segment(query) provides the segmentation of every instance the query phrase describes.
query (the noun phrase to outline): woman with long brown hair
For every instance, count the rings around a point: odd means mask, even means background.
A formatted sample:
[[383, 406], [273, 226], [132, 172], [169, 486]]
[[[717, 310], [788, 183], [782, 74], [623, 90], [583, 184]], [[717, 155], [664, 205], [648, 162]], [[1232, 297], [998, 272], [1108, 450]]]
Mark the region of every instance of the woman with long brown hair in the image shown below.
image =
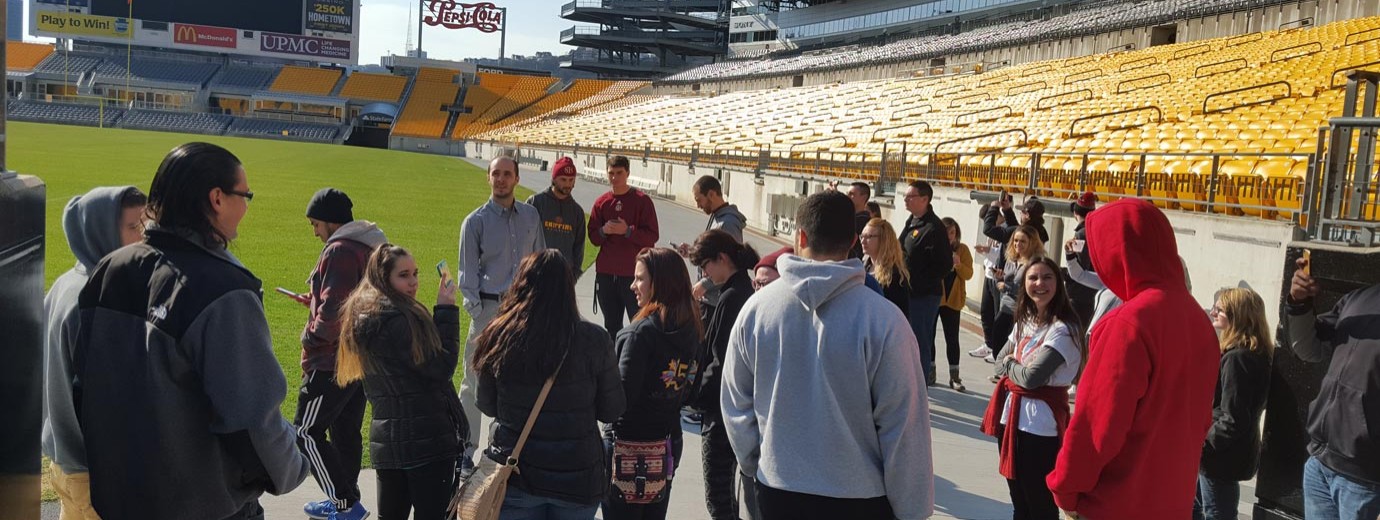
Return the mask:
[[[703, 326], [692, 292], [688, 272], [681, 256], [670, 248], [645, 249], [637, 255], [632, 286], [640, 309], [632, 323], [618, 333], [615, 346], [627, 409], [606, 431], [613, 467], [614, 489], [603, 508], [605, 520], [641, 519], [660, 520], [666, 517], [672, 478], [682, 451], [679, 409], [685, 404], [698, 375]], [[656, 464], [641, 464], [641, 460], [656, 460]]]
[[510, 478], [501, 516], [540, 519], [593, 518], [608, 489], [604, 450], [597, 423], [615, 421], [624, 411], [624, 399], [611, 342], [603, 328], [581, 320], [576, 303], [573, 275], [569, 264], [556, 249], [546, 249], [523, 257], [510, 289], [503, 295], [497, 315], [478, 337], [472, 359], [478, 377], [477, 406], [482, 413], [496, 418], [496, 427], [484, 455], [502, 464], [512, 452], [546, 379], [556, 378], [521, 454], [517, 471]]
[[944, 294], [938, 316], [942, 326], [946, 345], [946, 356], [949, 362], [950, 388], [965, 393], [966, 389], [960, 376], [960, 359], [959, 334], [960, 314], [966, 303], [966, 282], [974, 276], [973, 261], [969, 248], [961, 242], [961, 228], [955, 219], [946, 217], [941, 219], [946, 228], [953, 257], [953, 270], [945, 277]]
[[996, 272], [999, 278], [997, 285], [1000, 296], [1000, 303], [993, 325], [993, 335], [987, 338], [989, 348], [993, 355], [986, 359], [990, 362], [995, 362], [997, 358], [995, 354], [1000, 351], [1015, 324], [1014, 314], [1023, 269], [1035, 259], [1044, 256], [1044, 245], [1037, 228], [1023, 225], [1016, 228], [1010, 235], [1010, 239], [1004, 247], [1005, 263], [1002, 269]]
[[1048, 257], [1034, 257], [1021, 271], [1014, 317], [1017, 325], [999, 354], [998, 363], [1003, 372], [984, 416], [981, 431], [997, 438], [999, 449], [999, 472], [1007, 480], [1013, 507], [1013, 519], [1058, 520], [1061, 514], [1044, 479], [1053, 469], [1070, 416], [1068, 389], [1079, 375], [1088, 351], [1057, 263]]
[[1259, 422], [1265, 403], [1270, 380], [1273, 345], [1263, 299], [1253, 290], [1246, 288], [1228, 288], [1218, 291], [1209, 316], [1218, 333], [1221, 353], [1219, 378], [1214, 399], [1213, 421], [1204, 443], [1193, 512], [1194, 520], [1237, 519], [1241, 481], [1252, 479], [1258, 466], [1261, 437]]
[[410, 510], [416, 520], [442, 519], [454, 487], [454, 466], [463, 446], [467, 423], [452, 381], [459, 354], [459, 309], [456, 305], [456, 288], [448, 279], [442, 279], [432, 314], [416, 298], [419, 271], [416, 261], [404, 248], [385, 243], [376, 248], [368, 260], [363, 279], [342, 306], [342, 331], [336, 363], [336, 383], [342, 386], [362, 380], [366, 397], [374, 410], [370, 426], [370, 456], [377, 473], [378, 513], [380, 520], [407, 519]]

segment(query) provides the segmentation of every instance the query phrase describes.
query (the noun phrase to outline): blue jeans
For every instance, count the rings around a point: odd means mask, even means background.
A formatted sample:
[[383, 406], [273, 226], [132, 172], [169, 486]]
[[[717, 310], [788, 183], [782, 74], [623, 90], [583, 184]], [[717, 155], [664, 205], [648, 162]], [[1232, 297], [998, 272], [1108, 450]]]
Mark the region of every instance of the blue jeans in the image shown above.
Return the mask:
[[1240, 499], [1240, 486], [1238, 481], [1211, 478], [1200, 472], [1198, 476], [1197, 491], [1193, 507], [1193, 520], [1238, 520], [1238, 506]]
[[598, 504], [585, 505], [552, 498], [536, 496], [511, 485], [507, 490], [500, 516], [500, 520], [589, 520], [593, 519], [598, 509]]
[[1334, 471], [1321, 463], [1316, 457], [1310, 457], [1304, 465], [1303, 475], [1304, 513], [1307, 520], [1373, 520], [1380, 516], [1380, 485], [1355, 481]]
[[936, 332], [938, 315], [941, 298], [939, 295], [912, 296], [909, 301], [909, 322], [918, 342], [927, 385], [935, 385], [935, 370], [934, 365]]

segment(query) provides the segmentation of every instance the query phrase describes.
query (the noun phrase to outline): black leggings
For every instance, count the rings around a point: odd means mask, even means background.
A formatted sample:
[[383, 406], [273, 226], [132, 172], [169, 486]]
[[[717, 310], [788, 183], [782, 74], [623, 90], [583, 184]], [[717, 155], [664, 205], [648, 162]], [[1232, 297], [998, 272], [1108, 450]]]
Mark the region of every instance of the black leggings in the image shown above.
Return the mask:
[[1046, 477], [1054, 467], [1061, 445], [1059, 437], [1048, 437], [1017, 431], [1016, 440], [1018, 447], [1015, 452], [1014, 469], [1016, 478], [1007, 480], [1009, 490], [1013, 506], [1013, 520], [1060, 520], [1059, 510], [1046, 483]]
[[980, 314], [985, 344], [989, 344], [993, 326], [1000, 307], [1000, 299], [995, 281], [988, 278], [984, 278], [983, 292], [981, 297]]
[[1003, 312], [999, 310], [995, 318], [990, 334], [988, 335], [986, 344], [992, 352], [992, 356], [996, 356], [1006, 344], [1014, 327], [1014, 317], [1012, 313], [1007, 312]]
[[959, 341], [960, 311], [943, 306], [940, 306], [938, 317], [942, 326], [946, 347], [946, 354], [949, 364], [951, 370], [956, 370], [960, 364], [960, 348]]
[[767, 520], [831, 520], [846, 518], [888, 520], [896, 517], [886, 496], [861, 499], [851, 499], [828, 497], [774, 489], [757, 482], [755, 487], [763, 518]]
[[595, 282], [596, 303], [604, 317], [604, 326], [610, 337], [615, 338], [617, 334], [624, 326], [623, 318], [625, 314], [630, 322], [638, 310], [636, 297], [631, 288], [633, 277], [598, 273]]
[[446, 510], [455, 488], [455, 460], [444, 459], [415, 468], [404, 470], [377, 470], [378, 512], [378, 520], [407, 520], [410, 510], [414, 511], [413, 520], [443, 520], [446, 514]]

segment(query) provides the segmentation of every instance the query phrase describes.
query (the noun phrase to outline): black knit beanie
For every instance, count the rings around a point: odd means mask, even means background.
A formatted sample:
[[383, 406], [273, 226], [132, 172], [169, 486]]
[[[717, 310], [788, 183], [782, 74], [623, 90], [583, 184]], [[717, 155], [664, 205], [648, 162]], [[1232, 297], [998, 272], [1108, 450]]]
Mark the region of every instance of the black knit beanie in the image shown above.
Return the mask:
[[334, 188], [323, 188], [314, 194], [307, 207], [306, 216], [324, 222], [339, 224], [345, 224], [353, 221], [352, 210], [352, 203], [349, 197], [343, 192]]

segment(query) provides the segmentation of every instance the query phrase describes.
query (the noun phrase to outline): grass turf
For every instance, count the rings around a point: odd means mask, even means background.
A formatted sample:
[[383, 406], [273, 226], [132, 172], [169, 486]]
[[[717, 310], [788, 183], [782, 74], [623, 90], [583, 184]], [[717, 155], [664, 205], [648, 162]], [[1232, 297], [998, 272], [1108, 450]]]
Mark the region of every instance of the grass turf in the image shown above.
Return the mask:
[[[8, 166], [12, 170], [42, 178], [47, 186], [45, 288], [75, 263], [65, 240], [60, 218], [68, 200], [97, 186], [134, 185], [146, 191], [163, 156], [178, 144], [200, 140], [223, 146], [240, 157], [255, 197], [230, 249], [263, 281], [265, 307], [276, 355], [289, 382], [282, 412], [290, 422], [296, 409], [296, 388], [301, 376], [299, 335], [307, 318], [306, 308], [272, 291], [279, 286], [303, 293], [322, 246], [305, 219], [305, 206], [316, 189], [331, 186], [347, 192], [354, 202], [354, 216], [377, 223], [392, 242], [409, 248], [423, 269], [418, 299], [429, 304], [435, 301], [436, 275], [431, 267], [444, 258], [455, 269], [461, 219], [488, 198], [488, 187], [482, 170], [456, 158], [364, 148], [256, 139], [12, 122], [9, 126]], [[519, 186], [518, 199], [525, 199], [531, 191]], [[462, 313], [462, 331], [467, 330], [469, 317]], [[587, 262], [592, 262], [597, 250], [587, 251]], [[458, 369], [454, 379], [458, 386], [462, 375]], [[368, 417], [363, 428], [367, 446]]]

